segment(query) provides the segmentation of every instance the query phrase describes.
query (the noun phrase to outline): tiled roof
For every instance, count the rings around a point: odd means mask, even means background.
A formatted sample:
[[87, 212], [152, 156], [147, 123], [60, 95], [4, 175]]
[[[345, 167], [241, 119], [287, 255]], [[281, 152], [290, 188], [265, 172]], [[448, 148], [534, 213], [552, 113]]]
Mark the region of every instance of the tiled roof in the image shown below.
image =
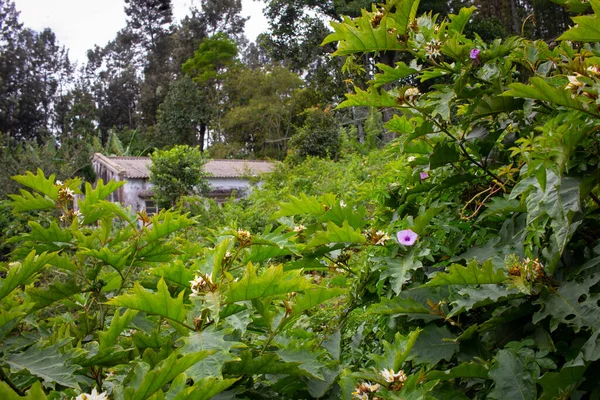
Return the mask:
[[[240, 160], [219, 159], [208, 161], [205, 165], [205, 170], [211, 177], [220, 178], [237, 178], [247, 176], [255, 176], [264, 173], [271, 172], [275, 166], [272, 162], [248, 160]], [[97, 152], [94, 156], [94, 161], [101, 162], [121, 175], [125, 178], [139, 178], [137, 179], [149, 178], [149, 168], [151, 161], [149, 157], [136, 157], [104, 156]]]

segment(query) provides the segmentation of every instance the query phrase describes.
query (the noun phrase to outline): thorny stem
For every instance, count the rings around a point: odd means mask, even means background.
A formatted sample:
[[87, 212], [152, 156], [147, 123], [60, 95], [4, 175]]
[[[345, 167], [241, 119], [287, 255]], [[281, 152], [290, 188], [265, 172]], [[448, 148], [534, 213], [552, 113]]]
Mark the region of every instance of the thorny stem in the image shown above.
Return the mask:
[[490, 171], [481, 163], [473, 158], [466, 150], [462, 142], [458, 140], [455, 136], [442, 126], [439, 122], [434, 119], [430, 120], [443, 132], [452, 139], [456, 141], [460, 149], [462, 154], [473, 163], [483, 170], [486, 175], [487, 175], [496, 181], [502, 184], [502, 181], [497, 175]]

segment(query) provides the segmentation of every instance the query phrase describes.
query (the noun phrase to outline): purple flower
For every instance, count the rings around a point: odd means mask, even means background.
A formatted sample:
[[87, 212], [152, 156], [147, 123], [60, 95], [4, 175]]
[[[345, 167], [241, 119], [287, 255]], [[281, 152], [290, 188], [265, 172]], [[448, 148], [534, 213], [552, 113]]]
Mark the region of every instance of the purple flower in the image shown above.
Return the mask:
[[427, 172], [420, 172], [420, 179], [423, 180], [427, 179], [429, 176]]
[[415, 232], [410, 229], [408, 229], [397, 232], [397, 238], [399, 243], [404, 245], [407, 246], [412, 246], [416, 241], [418, 237], [418, 236]]
[[470, 59], [477, 60], [479, 56], [481, 50], [474, 48], [470, 50]]

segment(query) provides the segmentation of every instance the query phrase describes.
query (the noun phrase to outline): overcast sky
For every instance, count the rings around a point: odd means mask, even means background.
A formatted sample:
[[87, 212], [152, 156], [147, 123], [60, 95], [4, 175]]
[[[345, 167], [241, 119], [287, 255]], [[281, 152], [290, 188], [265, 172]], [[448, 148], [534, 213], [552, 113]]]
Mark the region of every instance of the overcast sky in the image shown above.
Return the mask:
[[[125, 26], [124, 0], [14, 0], [17, 10], [21, 11], [20, 20], [25, 26], [38, 31], [48, 27], [53, 30], [61, 44], [70, 49], [70, 59], [81, 63], [86, 61], [86, 52], [96, 44], [103, 46], [115, 37], [116, 33]], [[263, 3], [252, 0], [242, 0], [243, 6], [242, 15], [251, 17], [246, 23], [246, 35], [252, 42], [260, 32], [261, 33], [267, 29], [267, 22], [262, 13]], [[186, 15], [191, 4], [195, 3], [199, 6], [200, 0], [172, 0], [174, 11], [174, 18], [177, 22]]]

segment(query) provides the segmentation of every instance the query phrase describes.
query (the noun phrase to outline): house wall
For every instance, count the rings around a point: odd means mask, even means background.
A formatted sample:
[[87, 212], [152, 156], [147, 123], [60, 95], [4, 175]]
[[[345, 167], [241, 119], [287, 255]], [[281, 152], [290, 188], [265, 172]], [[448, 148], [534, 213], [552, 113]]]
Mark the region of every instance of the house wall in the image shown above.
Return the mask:
[[145, 209], [145, 204], [144, 199], [139, 197], [139, 193], [146, 191], [151, 190], [153, 186], [147, 179], [140, 179], [129, 178], [126, 183], [122, 188], [122, 199], [121, 203], [126, 207], [131, 206], [133, 212], [141, 211]]

